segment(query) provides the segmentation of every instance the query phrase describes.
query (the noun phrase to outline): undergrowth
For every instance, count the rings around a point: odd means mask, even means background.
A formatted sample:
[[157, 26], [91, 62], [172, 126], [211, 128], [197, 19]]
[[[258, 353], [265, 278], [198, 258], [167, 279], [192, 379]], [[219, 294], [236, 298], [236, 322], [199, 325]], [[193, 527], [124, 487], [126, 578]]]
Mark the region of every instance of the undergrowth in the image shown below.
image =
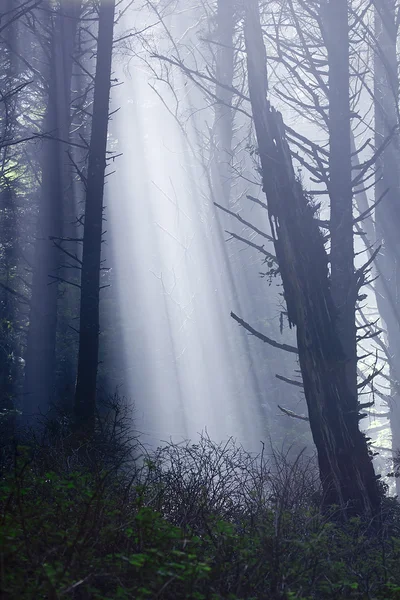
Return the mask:
[[386, 501], [379, 526], [356, 518], [344, 525], [322, 513], [319, 506], [320, 492], [314, 462], [303, 455], [291, 460], [284, 454], [262, 452], [256, 457], [246, 452], [232, 440], [217, 445], [204, 435], [197, 444], [169, 444], [149, 453], [129, 433], [129, 428], [120, 424], [118, 409], [110, 420], [104, 419], [95, 439], [80, 447], [58, 426], [40, 435], [28, 435], [12, 448], [3, 448], [0, 488], [0, 594], [3, 599], [190, 600], [302, 600], [355, 599], [400, 600], [400, 518], [395, 501]]

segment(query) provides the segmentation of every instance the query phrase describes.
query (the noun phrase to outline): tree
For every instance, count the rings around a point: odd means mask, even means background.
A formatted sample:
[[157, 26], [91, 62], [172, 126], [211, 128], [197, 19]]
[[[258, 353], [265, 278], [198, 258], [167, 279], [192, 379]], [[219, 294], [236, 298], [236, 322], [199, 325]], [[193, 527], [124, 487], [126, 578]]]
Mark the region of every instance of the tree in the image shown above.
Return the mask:
[[95, 422], [96, 396], [99, 344], [99, 315], [100, 293], [101, 253], [103, 225], [103, 208], [104, 180], [106, 165], [107, 136], [109, 112], [109, 101], [111, 78], [115, 0], [101, 0], [99, 8], [99, 25], [97, 41], [97, 55], [90, 146], [89, 150], [85, 208], [81, 280], [79, 346], [77, 380], [75, 395], [75, 416], [77, 429], [83, 433], [93, 433]]
[[[330, 106], [329, 119], [331, 180], [330, 185], [332, 251], [329, 258], [312, 206], [295, 175], [281, 115], [273, 109], [267, 98], [268, 92], [267, 61], [257, 0], [245, 3], [245, 35], [250, 99], [259, 149], [263, 186], [267, 198], [268, 210], [290, 323], [296, 326], [299, 359], [312, 434], [317, 450], [320, 473], [326, 505], [339, 505], [350, 514], [376, 514], [381, 500], [366, 440], [359, 428], [359, 407], [357, 393], [357, 365], [355, 323], [355, 306], [360, 285], [363, 281], [363, 271], [354, 272], [354, 264], [350, 145], [348, 17], [346, 0], [326, 3], [323, 22], [329, 62]], [[341, 42], [339, 52], [334, 41], [338, 36]], [[331, 278], [328, 272], [328, 260], [331, 265]], [[345, 169], [341, 180], [340, 168]]]
[[[400, 123], [398, 109], [399, 94], [397, 48], [397, 32], [398, 24], [396, 4], [395, 0], [385, 0], [375, 4], [374, 66], [375, 148], [384, 147], [377, 160], [377, 179], [375, 189], [375, 233], [376, 239], [381, 248], [377, 260], [378, 278], [376, 282], [377, 302], [380, 314], [385, 323], [387, 335], [387, 351], [391, 384], [390, 397], [388, 401], [390, 426], [392, 435], [392, 448], [395, 454], [400, 448], [400, 372], [398, 363], [400, 355], [400, 313], [398, 303], [400, 288], [400, 242], [399, 238], [400, 216], [400, 200], [399, 139], [398, 127]], [[400, 482], [397, 478], [397, 493], [400, 493]]]
[[55, 399], [56, 349], [59, 287], [62, 253], [58, 244], [52, 240], [62, 240], [64, 231], [65, 201], [65, 192], [70, 174], [70, 167], [67, 154], [69, 141], [71, 84], [74, 42], [80, 10], [80, 2], [69, 3], [63, 0], [54, 8], [49, 4], [47, 8], [47, 28], [48, 72], [43, 73], [46, 89], [46, 110], [43, 122], [43, 131], [46, 136], [43, 146], [41, 170], [41, 185], [35, 246], [29, 324], [25, 359], [26, 361], [24, 387], [24, 412], [26, 418], [29, 414], [46, 413]]
[[[17, 198], [18, 182], [18, 170], [16, 166], [21, 158], [19, 151], [21, 144], [12, 144], [18, 136], [18, 119], [21, 109], [21, 96], [26, 86], [18, 71], [18, 61], [12, 50], [16, 45], [19, 33], [19, 20], [24, 12], [21, 7], [13, 7], [11, 0], [7, 0], [5, 7], [5, 17], [0, 28], [1, 35], [0, 94], [0, 271], [0, 411], [13, 411], [21, 373], [21, 352], [23, 341], [23, 330], [21, 324], [20, 303], [27, 304], [27, 298], [21, 293], [17, 278], [19, 260], [18, 219], [19, 214]], [[13, 433], [14, 418], [10, 421], [3, 416], [0, 420], [1, 431], [0, 436], [4, 440]], [[31, 10], [31, 4], [27, 3], [24, 9]]]
[[[209, 197], [217, 207], [215, 218], [218, 227], [215, 233], [220, 232], [222, 252], [225, 260], [225, 268], [229, 281], [224, 287], [234, 317], [238, 315], [254, 322], [264, 324], [276, 338], [279, 334], [280, 326], [275, 314], [280, 310], [280, 287], [269, 277], [274, 260], [273, 254], [264, 247], [265, 241], [270, 242], [272, 237], [263, 230], [269, 224], [264, 212], [257, 201], [260, 186], [253, 176], [253, 159], [247, 148], [253, 141], [251, 135], [251, 117], [248, 111], [248, 102], [243, 54], [242, 12], [239, 3], [228, 0], [203, 4], [204, 16], [197, 7], [196, 18], [210, 24], [207, 34], [200, 28], [201, 45], [193, 44], [193, 50], [186, 38], [180, 36], [179, 42], [171, 41], [171, 54], [164, 47], [162, 52], [157, 48], [151, 53], [161, 61], [154, 78], [170, 87], [175, 69], [179, 68], [187, 79], [187, 88], [196, 98], [192, 107], [194, 125], [199, 128], [196, 142], [201, 142], [194, 150], [194, 158], [202, 163], [209, 186]], [[277, 417], [275, 407], [283, 402], [294, 408], [299, 400], [299, 386], [288, 388], [285, 376], [279, 382], [276, 373], [290, 374], [294, 366], [291, 355], [284, 355], [285, 360], [266, 345], [259, 347], [244, 330], [242, 338], [245, 349], [241, 360], [251, 363], [248, 372], [252, 378], [265, 428], [278, 429], [282, 438], [288, 438], [289, 431], [304, 444], [303, 433], [309, 442], [307, 427], [297, 427], [297, 432], [291, 429], [293, 422]], [[177, 107], [172, 110], [182, 129], [187, 115], [184, 109], [185, 102], [174, 92]], [[237, 352], [237, 342], [230, 348], [230, 335], [225, 342], [226, 354], [232, 352], [231, 365]], [[205, 99], [205, 105], [200, 112], [196, 87]], [[258, 251], [264, 259], [262, 273], [259, 273]], [[189, 37], [195, 36], [196, 28], [191, 26]], [[205, 117], [208, 123], [204, 130], [200, 124]], [[164, 17], [157, 10], [156, 15], [162, 22]], [[250, 196], [254, 202], [246, 202], [246, 196]], [[228, 240], [222, 238], [225, 232], [229, 235]], [[243, 243], [249, 247], [243, 253]], [[163, 23], [163, 27], [168, 30], [168, 23]], [[198, 122], [197, 115], [202, 115]]]

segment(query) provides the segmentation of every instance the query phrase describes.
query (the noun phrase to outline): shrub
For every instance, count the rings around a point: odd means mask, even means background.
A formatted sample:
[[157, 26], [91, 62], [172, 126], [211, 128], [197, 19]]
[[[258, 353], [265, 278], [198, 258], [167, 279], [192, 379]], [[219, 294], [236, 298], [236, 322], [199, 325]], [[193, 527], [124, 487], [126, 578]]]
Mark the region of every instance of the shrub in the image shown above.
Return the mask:
[[400, 600], [400, 552], [399, 515], [396, 501], [387, 501], [378, 524], [355, 519], [344, 525], [321, 513], [318, 503], [319, 491], [314, 462], [303, 454], [291, 461], [286, 454], [250, 455], [232, 441], [217, 445], [204, 435], [197, 444], [169, 444], [153, 453], [145, 452], [138, 442], [128, 456], [107, 442], [108, 456], [89, 444], [84, 453], [67, 443], [36, 447], [34, 442], [14, 449], [12, 467], [4, 468], [0, 484], [0, 597], [7, 599], [48, 599], [222, 600], [317, 600], [355, 599]]

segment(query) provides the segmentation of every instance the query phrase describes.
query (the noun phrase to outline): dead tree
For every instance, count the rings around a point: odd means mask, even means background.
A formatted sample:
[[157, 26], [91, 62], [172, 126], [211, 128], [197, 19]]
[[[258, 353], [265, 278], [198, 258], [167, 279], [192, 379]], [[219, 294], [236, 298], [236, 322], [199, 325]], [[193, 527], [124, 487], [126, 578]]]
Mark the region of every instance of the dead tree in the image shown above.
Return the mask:
[[101, 0], [99, 10], [99, 26], [97, 40], [97, 54], [91, 134], [88, 163], [84, 225], [81, 282], [79, 344], [77, 379], [75, 395], [75, 417], [77, 430], [84, 434], [93, 433], [95, 422], [97, 374], [98, 369], [100, 285], [104, 182], [105, 173], [111, 78], [115, 0]]
[[[275, 58], [279, 63], [277, 81], [272, 90], [288, 105], [296, 110], [302, 120], [306, 119], [317, 127], [319, 142], [290, 128], [286, 128], [293, 156], [302, 168], [306, 169], [311, 179], [318, 187], [310, 193], [322, 199], [334, 196], [329, 168], [335, 146], [328, 147], [330, 98], [328, 48], [328, 36], [334, 21], [323, 9], [326, 3], [321, 4], [321, 13], [300, 0], [288, 0], [281, 23], [292, 23], [291, 35], [287, 35], [284, 25], [276, 24], [271, 35], [267, 27], [264, 32], [276, 54]], [[387, 267], [381, 272], [384, 255], [388, 250], [388, 246], [377, 255], [375, 250], [382, 244], [382, 236], [377, 234], [373, 217], [383, 209], [388, 199], [388, 186], [376, 193], [375, 205], [368, 201], [368, 191], [373, 189], [376, 181], [382, 184], [382, 169], [380, 165], [390, 145], [396, 146], [394, 126], [374, 145], [370, 143], [375, 134], [375, 125], [370, 107], [363, 99], [364, 93], [371, 98], [371, 104], [375, 105], [375, 95], [371, 80], [374, 74], [373, 58], [376, 53], [382, 57], [383, 69], [390, 67], [371, 23], [374, 9], [371, 5], [366, 12], [358, 5], [348, 5], [350, 16], [349, 36], [350, 46], [349, 60], [352, 77], [350, 86], [352, 126], [351, 136], [352, 184], [359, 215], [354, 221], [356, 233], [364, 242], [365, 252], [374, 262], [379, 276], [375, 284], [378, 307], [386, 302], [386, 309], [399, 316], [395, 298], [390, 290]], [[361, 394], [367, 393], [372, 397], [394, 406], [389, 393], [382, 391], [381, 383], [375, 377], [380, 370], [375, 367], [371, 373], [371, 348], [366, 349], [363, 340], [373, 340], [380, 364], [392, 362], [385, 341], [379, 336], [382, 332], [368, 317], [371, 307], [364, 312], [358, 303], [356, 311], [357, 339], [363, 359], [360, 363], [359, 375]], [[391, 411], [382, 411], [364, 412], [363, 416], [389, 418]], [[385, 103], [391, 102], [396, 86], [387, 85]], [[330, 222], [321, 222], [328, 238], [330, 234]], [[392, 39], [396, 38], [394, 13], [392, 9]], [[343, 172], [348, 180], [348, 168], [335, 170], [340, 178]], [[340, 137], [334, 127], [333, 132], [339, 144], [335, 147], [340, 149]], [[384, 4], [376, 2], [380, 12], [384, 9]], [[340, 151], [335, 154], [345, 164]], [[367, 432], [373, 434], [379, 430], [375, 427]], [[284, 69], [286, 77], [280, 74], [279, 69]], [[344, 95], [347, 87], [343, 85], [341, 90]], [[370, 371], [368, 377], [362, 369]], [[398, 420], [392, 420], [394, 426]]]
[[[338, 153], [343, 150], [345, 158], [350, 154], [350, 129], [346, 122], [351, 118], [348, 103], [349, 88], [348, 61], [345, 65], [348, 51], [348, 29], [347, 2], [342, 0], [327, 4], [327, 16], [347, 49], [342, 48], [337, 57], [330, 57], [331, 83], [336, 82], [343, 93], [347, 84], [344, 100], [332, 91], [331, 134], [335, 123], [344, 139], [333, 137], [331, 167], [335, 175], [331, 200], [336, 201], [338, 206], [332, 209], [335, 246], [331, 261], [332, 278], [328, 277], [328, 257], [313, 207], [296, 178], [281, 115], [274, 110], [267, 99], [268, 92], [267, 61], [257, 0], [246, 1], [245, 37], [247, 56], [249, 91], [260, 158], [263, 186], [267, 199], [270, 223], [286, 301], [289, 322], [296, 327], [299, 359], [312, 434], [317, 449], [320, 473], [326, 505], [339, 505], [349, 514], [376, 514], [380, 501], [379, 491], [366, 440], [359, 428], [359, 406], [357, 394], [357, 363], [354, 313], [359, 287], [363, 280], [363, 272], [355, 272], [353, 264], [352, 202], [351, 183], [345, 173], [343, 182], [337, 180], [341, 166]], [[342, 224], [339, 217], [339, 206], [345, 215], [346, 223]], [[333, 43], [331, 31], [326, 31], [328, 45]], [[345, 169], [351, 173], [351, 162]], [[343, 282], [339, 279], [343, 268]]]

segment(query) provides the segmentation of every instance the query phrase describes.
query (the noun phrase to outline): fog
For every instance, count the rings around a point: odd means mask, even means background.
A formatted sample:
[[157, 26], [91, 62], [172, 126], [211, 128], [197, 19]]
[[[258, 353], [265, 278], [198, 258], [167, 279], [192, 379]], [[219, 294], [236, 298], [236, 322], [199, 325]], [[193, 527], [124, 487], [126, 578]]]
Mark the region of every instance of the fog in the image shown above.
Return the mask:
[[[209, 154], [201, 147], [213, 126], [214, 110], [206, 106], [199, 92], [177, 69], [173, 69], [174, 91], [156, 81], [151, 68], [159, 68], [144, 52], [136, 53], [134, 44], [121, 52], [115, 61], [114, 75], [119, 84], [112, 90], [112, 108], [118, 111], [111, 117], [110, 140], [119, 156], [109, 169], [116, 172], [108, 178], [107, 205], [113, 255], [113, 274], [117, 287], [123, 325], [124, 373], [122, 390], [134, 407], [135, 425], [149, 440], [195, 438], [202, 430], [218, 441], [233, 436], [250, 449], [256, 449], [271, 433], [271, 397], [278, 401], [279, 392], [274, 370], [280, 355], [269, 361], [271, 350], [240, 328], [230, 315], [231, 310], [256, 327], [258, 323], [278, 337], [281, 305], [278, 284], [260, 276], [269, 270], [258, 252], [231, 238], [225, 229], [246, 235], [246, 228], [218, 210], [212, 202], [224, 202], [211, 194]], [[262, 228], [268, 227], [265, 211], [245, 198], [248, 193], [260, 196], [261, 190], [253, 164], [242, 166], [243, 149], [234, 169], [230, 164], [233, 187], [231, 209], [239, 199], [246, 208], [240, 214]], [[140, 30], [154, 22], [154, 12], [143, 10], [126, 14], [120, 25], [120, 31], [129, 28], [129, 19], [135, 17], [135, 29]], [[191, 14], [168, 18], [168, 26], [175, 35], [190, 24]], [[152, 32], [152, 39], [163, 40], [164, 24], [159, 24]], [[280, 361], [280, 375], [290, 375], [291, 361]], [[289, 398], [295, 394], [290, 385], [280, 384]], [[177, 105], [184, 124], [176, 118]], [[189, 28], [189, 36], [195, 37], [196, 32]]]
[[[213, 146], [218, 102], [210, 101], [186, 72], [155, 54], [183, 61], [190, 69], [207, 72], [207, 61], [212, 59], [212, 47], [203, 40], [209, 24], [206, 11], [189, 3], [180, 11], [178, 2], [164, 12], [150, 3], [128, 9], [117, 23], [115, 39], [121, 39], [129, 31], [128, 39], [115, 53], [109, 143], [117, 158], [109, 166], [106, 190], [107, 218], [109, 222], [112, 278], [116, 290], [121, 348], [116, 383], [132, 407], [135, 426], [152, 445], [164, 439], [194, 439], [205, 430], [213, 439], [222, 440], [232, 435], [249, 449], [259, 449], [260, 440], [297, 443], [290, 418], [280, 412], [278, 405], [289, 406], [301, 415], [307, 412], [302, 390], [276, 378], [276, 374], [296, 381], [299, 367], [292, 356], [270, 348], [246, 332], [230, 316], [231, 311], [275, 340], [294, 344], [294, 334], [286, 324], [280, 279], [270, 275], [262, 254], [242, 242], [236, 235], [272, 252], [272, 245], [241, 223], [214, 206], [214, 201], [266, 232], [270, 231], [266, 212], [246, 197], [250, 195], [262, 199], [256, 156], [251, 159], [249, 107], [240, 107], [234, 114], [232, 153], [220, 162]], [[318, 122], [290, 107], [278, 92], [288, 86], [284, 67], [273, 71], [273, 98], [288, 124], [299, 133], [324, 145], [327, 141], [326, 133]], [[383, 368], [383, 377], [376, 378], [378, 396], [366, 388], [363, 401], [376, 400], [376, 413], [362, 423], [363, 429], [382, 430], [377, 415], [386, 408], [380, 397], [384, 393], [387, 370], [382, 354], [376, 354], [373, 340], [367, 339], [359, 347], [370, 355], [360, 362], [360, 373], [366, 378], [374, 368]], [[299, 178], [321, 203], [320, 219], [330, 218], [323, 184], [317, 183], [299, 160]], [[370, 159], [371, 149], [366, 142], [370, 131], [357, 125], [354, 131], [357, 147], [364, 149], [354, 157], [355, 176], [359, 163]], [[378, 242], [370, 224], [368, 240], [356, 235], [356, 267], [360, 267], [368, 258], [369, 245]], [[367, 302], [358, 322], [361, 327], [366, 317], [373, 320], [378, 312], [373, 288], [366, 289]], [[372, 188], [356, 197], [356, 209], [360, 213], [373, 203]], [[358, 103], [368, 115], [370, 98], [364, 89]], [[378, 437], [380, 450], [389, 443], [385, 427]], [[299, 157], [305, 156], [302, 146], [295, 147]], [[229, 181], [228, 199], [224, 188], [228, 177]]]

